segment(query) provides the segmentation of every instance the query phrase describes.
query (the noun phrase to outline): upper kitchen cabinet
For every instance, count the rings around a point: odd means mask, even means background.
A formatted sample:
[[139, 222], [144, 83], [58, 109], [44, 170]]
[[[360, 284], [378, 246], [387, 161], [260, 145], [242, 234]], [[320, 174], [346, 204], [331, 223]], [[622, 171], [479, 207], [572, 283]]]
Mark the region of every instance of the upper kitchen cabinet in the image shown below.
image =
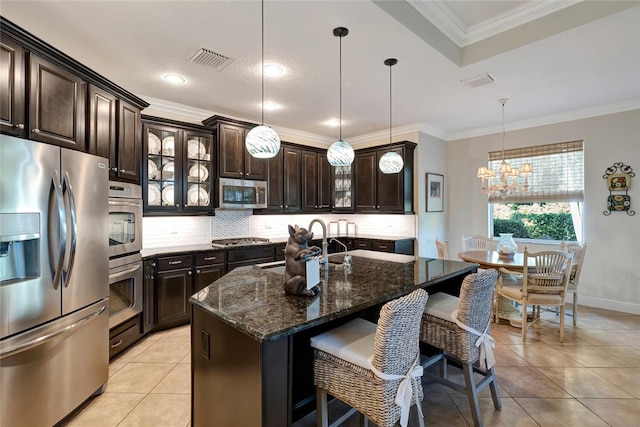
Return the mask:
[[214, 202], [215, 153], [212, 131], [201, 126], [143, 116], [144, 155], [143, 170], [143, 194], [145, 215], [180, 215], [213, 214]]
[[141, 118], [140, 109], [126, 102], [119, 99], [114, 95], [94, 85], [89, 85], [88, 91], [89, 106], [87, 152], [109, 158], [110, 170], [110, 179], [140, 183], [140, 170], [142, 149], [141, 144]]
[[10, 39], [3, 37], [0, 41], [0, 91], [3, 95], [0, 98], [0, 129], [5, 133], [20, 137], [26, 136], [25, 71], [26, 55], [24, 49], [17, 43]]
[[255, 212], [258, 213], [296, 213], [301, 211], [301, 174], [302, 150], [295, 146], [283, 143], [277, 155], [267, 160], [267, 208]]
[[329, 212], [331, 209], [331, 166], [327, 159], [326, 150], [316, 151], [305, 149], [301, 149], [301, 203], [302, 211], [307, 212]]
[[203, 121], [204, 126], [212, 126], [215, 130], [218, 149], [218, 176], [228, 178], [242, 179], [265, 180], [267, 175], [267, 163], [265, 159], [258, 159], [251, 156], [245, 147], [245, 141], [246, 135], [252, 128], [256, 126], [255, 124], [227, 119], [219, 116], [213, 116]]
[[30, 73], [29, 96], [29, 126], [28, 135], [30, 139], [84, 151], [85, 137], [85, 115], [87, 84], [81, 77], [50, 61], [44, 59], [32, 53], [29, 62]]
[[352, 164], [348, 166], [341, 166], [333, 167], [333, 173], [332, 177], [333, 185], [333, 193], [332, 212], [343, 213], [354, 213], [353, 196]]
[[[140, 125], [139, 116], [141, 109], [149, 105], [145, 102], [36, 37], [0, 16], [0, 74], [0, 88], [3, 94], [0, 104], [0, 131], [17, 136], [100, 155], [110, 158], [110, 167], [117, 167], [111, 178], [139, 182], [139, 153], [139, 141]], [[114, 143], [115, 156], [109, 149]]]
[[[355, 196], [356, 196], [355, 213], [413, 213], [413, 164], [415, 143], [406, 141], [380, 147], [375, 147], [356, 151], [354, 166]], [[401, 155], [404, 160], [403, 170], [397, 174], [384, 174], [380, 171], [378, 166], [380, 158], [389, 150], [394, 151]]]

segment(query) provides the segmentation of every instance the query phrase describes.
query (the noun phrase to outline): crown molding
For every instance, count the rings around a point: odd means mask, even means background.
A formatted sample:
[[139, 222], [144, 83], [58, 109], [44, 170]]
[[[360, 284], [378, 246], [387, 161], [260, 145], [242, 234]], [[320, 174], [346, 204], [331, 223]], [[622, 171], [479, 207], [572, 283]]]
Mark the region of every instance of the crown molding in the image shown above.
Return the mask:
[[412, 7], [459, 47], [464, 47], [522, 25], [576, 4], [585, 0], [531, 1], [494, 17], [490, 19], [468, 27], [450, 10], [442, 0], [406, 0]]
[[[536, 127], [601, 116], [634, 110], [640, 110], [640, 98], [589, 108], [528, 119], [508, 123], [508, 130], [511, 131]], [[468, 131], [449, 134], [444, 140], [451, 141], [494, 134], [502, 132], [500, 124], [495, 126], [480, 128]]]

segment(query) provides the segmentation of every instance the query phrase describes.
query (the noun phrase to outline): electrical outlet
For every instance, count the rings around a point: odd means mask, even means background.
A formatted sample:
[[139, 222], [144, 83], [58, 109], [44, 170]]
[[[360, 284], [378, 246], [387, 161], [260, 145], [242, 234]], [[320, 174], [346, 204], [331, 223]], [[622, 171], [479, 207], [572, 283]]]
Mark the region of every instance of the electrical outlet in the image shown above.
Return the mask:
[[172, 222], [170, 225], [170, 233], [172, 234], [176, 234], [178, 233], [177, 228], [177, 226], [175, 222]]
[[266, 221], [265, 222], [265, 229], [272, 229], [272, 224], [270, 222]]

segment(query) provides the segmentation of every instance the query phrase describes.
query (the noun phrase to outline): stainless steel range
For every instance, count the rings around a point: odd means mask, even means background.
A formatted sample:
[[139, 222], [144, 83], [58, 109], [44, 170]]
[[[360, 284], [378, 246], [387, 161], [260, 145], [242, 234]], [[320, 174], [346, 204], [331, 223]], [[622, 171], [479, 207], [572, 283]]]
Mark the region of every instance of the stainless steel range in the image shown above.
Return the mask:
[[240, 246], [246, 246], [267, 244], [271, 243], [268, 238], [250, 237], [244, 237], [242, 238], [236, 238], [222, 239], [212, 240], [212, 246], [216, 248], [220, 248]]

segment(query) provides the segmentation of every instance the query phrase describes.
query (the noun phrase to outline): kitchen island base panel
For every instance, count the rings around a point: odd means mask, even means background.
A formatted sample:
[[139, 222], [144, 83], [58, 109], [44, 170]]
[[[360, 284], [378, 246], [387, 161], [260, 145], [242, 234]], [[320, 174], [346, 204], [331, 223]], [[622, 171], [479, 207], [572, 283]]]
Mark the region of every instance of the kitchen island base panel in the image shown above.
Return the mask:
[[289, 376], [289, 336], [284, 336], [277, 340], [260, 342], [254, 339], [212, 316], [199, 307], [192, 305], [191, 347], [192, 351], [192, 426], [197, 427], [213, 426], [242, 427], [254, 426], [277, 427], [291, 425], [291, 411], [288, 405]]

